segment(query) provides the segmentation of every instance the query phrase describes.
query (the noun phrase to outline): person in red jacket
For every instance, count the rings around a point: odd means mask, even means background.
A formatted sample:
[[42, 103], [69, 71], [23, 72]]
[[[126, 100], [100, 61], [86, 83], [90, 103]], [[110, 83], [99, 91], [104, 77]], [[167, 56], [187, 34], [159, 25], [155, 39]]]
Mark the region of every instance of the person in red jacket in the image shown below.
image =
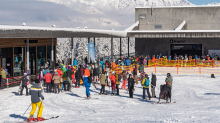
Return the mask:
[[73, 84], [75, 84], [75, 74], [74, 71], [76, 70], [72, 67], [71, 69], [73, 73], [72, 76]]
[[116, 90], [115, 81], [115, 72], [113, 71], [111, 76], [109, 78], [111, 81], [112, 90], [112, 94], [115, 94]]
[[58, 69], [57, 70], [58, 74], [60, 78], [61, 78], [61, 77], [63, 74], [62, 70]]
[[[44, 77], [46, 83], [47, 93], [50, 92], [51, 94], [51, 84], [52, 76], [49, 72], [49, 68], [47, 71], [47, 72]], [[48, 89], [49, 89], [49, 90], [48, 91]]]

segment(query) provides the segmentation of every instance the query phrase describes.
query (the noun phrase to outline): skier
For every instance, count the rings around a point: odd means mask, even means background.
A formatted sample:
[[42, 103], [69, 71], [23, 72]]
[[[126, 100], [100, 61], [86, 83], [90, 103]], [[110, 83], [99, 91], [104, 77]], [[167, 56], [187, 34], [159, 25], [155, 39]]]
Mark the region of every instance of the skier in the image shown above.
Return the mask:
[[[55, 71], [55, 77], [54, 75], [52, 79], [54, 82], [55, 86], [54, 90], [55, 88], [54, 93], [56, 93], [58, 92], [58, 95], [60, 93], [59, 84], [61, 79], [60, 78], [57, 71], [56, 73]], [[57, 92], [57, 90], [58, 90], [58, 91]]]
[[27, 78], [27, 73], [24, 73], [23, 77], [21, 79], [22, 84], [22, 88], [20, 94], [21, 95], [23, 95], [23, 89], [26, 88], [26, 96], [28, 96], [28, 92], [27, 83], [29, 80]]
[[130, 74], [128, 80], [128, 84], [129, 94], [130, 98], [134, 98], [133, 97], [134, 83], [135, 83], [133, 78], [132, 75], [133, 74]]
[[122, 73], [123, 81], [123, 85], [122, 83], [121, 89], [125, 89], [124, 90], [126, 89], [127, 79], [127, 75], [125, 69]]
[[142, 82], [143, 88], [143, 99], [145, 99], [145, 90], [147, 90], [147, 95], [148, 93], [149, 100], [151, 100], [151, 96], [149, 92], [149, 79], [148, 74], [145, 74], [145, 77]]
[[82, 82], [83, 81], [83, 77], [85, 69], [84, 70], [83, 65], [80, 65], [81, 77]]
[[[89, 90], [91, 84], [89, 82], [90, 72], [88, 68], [86, 68], [84, 75], [84, 81], [83, 85], [85, 85], [86, 89], [86, 95], [87, 95], [86, 99], [91, 99], [90, 93]], [[86, 65], [86, 67], [87, 67], [87, 66]]]
[[44, 99], [44, 98], [42, 94], [41, 93], [41, 88], [39, 84], [40, 82], [37, 78], [35, 81], [35, 85], [34, 83], [33, 86], [30, 88], [29, 95], [31, 95], [32, 109], [30, 113], [29, 119], [26, 121], [34, 121], [37, 119], [33, 118], [34, 116], [35, 111], [38, 105], [39, 108], [37, 118], [38, 121], [44, 120], [45, 119], [41, 117], [43, 109], [42, 101], [39, 99], [40, 96], [43, 101]]
[[[167, 73], [167, 76], [165, 80], [166, 84], [166, 86], [167, 84], [170, 89], [170, 98], [169, 96], [170, 100], [171, 103], [171, 95], [172, 87], [173, 79], [170, 73]], [[169, 100], [168, 98], [167, 100]]]
[[113, 71], [111, 76], [108, 78], [111, 80], [112, 94], [114, 94], [114, 96], [116, 91], [115, 82], [115, 72]]
[[68, 80], [70, 84], [70, 88], [69, 91], [71, 91], [72, 85], [73, 84], [72, 77], [73, 71], [72, 73], [71, 66], [69, 66], [67, 71], [66, 74], [67, 80]]
[[155, 91], [156, 83], [157, 79], [155, 73], [156, 72], [152, 72], [151, 84], [152, 98], [156, 98]]
[[81, 72], [79, 68], [75, 75], [76, 80], [75, 87], [76, 89], [77, 87], [77, 85], [79, 89], [80, 85]]
[[117, 92], [116, 95], [119, 95], [119, 87], [121, 78], [121, 74], [117, 74], [117, 72], [115, 76], [116, 84], [116, 88]]
[[137, 66], [135, 64], [135, 67], [133, 71], [133, 76], [134, 74], [133, 78], [135, 79], [136, 83], [137, 84], [138, 84], [137, 75]]
[[94, 81], [97, 83], [98, 83], [98, 66], [95, 66], [95, 68], [93, 70]]
[[47, 72], [44, 77], [46, 83], [47, 89], [47, 93], [50, 92], [51, 94], [51, 84], [52, 76], [49, 72], [49, 68], [47, 71]]
[[40, 82], [41, 90], [42, 88], [42, 94], [43, 92], [43, 71], [40, 71], [40, 73], [37, 77], [37, 78]]
[[105, 94], [105, 88], [106, 82], [105, 84], [106, 76], [105, 74], [107, 73], [105, 72], [101, 74], [101, 78], [100, 82], [101, 86], [100, 94]]
[[144, 66], [141, 64], [138, 69], [139, 71], [140, 74], [142, 70], [143, 72], [144, 70]]

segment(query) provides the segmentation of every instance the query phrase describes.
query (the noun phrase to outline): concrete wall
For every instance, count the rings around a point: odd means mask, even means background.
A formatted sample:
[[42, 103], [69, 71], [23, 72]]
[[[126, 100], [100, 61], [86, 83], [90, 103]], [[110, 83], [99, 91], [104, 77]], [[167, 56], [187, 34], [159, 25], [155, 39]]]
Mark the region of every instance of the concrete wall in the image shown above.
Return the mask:
[[[156, 55], [160, 53], [161, 53], [164, 55], [169, 55], [171, 54], [170, 47], [171, 44], [202, 44], [202, 55], [207, 55], [209, 49], [215, 49], [220, 50], [220, 38], [202, 38], [198, 39], [188, 38], [174, 38], [176, 39], [170, 38], [136, 38], [135, 41], [135, 53], [136, 57], [138, 55]], [[173, 40], [174, 42], [175, 43], [170, 43], [170, 40]], [[179, 41], [184, 41], [182, 42], [177, 42]], [[206, 49], [206, 53], [205, 51], [204, 49]]]
[[[174, 30], [184, 19], [186, 22], [186, 24], [183, 29], [188, 30], [220, 30], [220, 6], [214, 6], [212, 7], [208, 6], [206, 7], [169, 7], [153, 8], [153, 15], [151, 15], [151, 8], [136, 8], [135, 11], [135, 22], [139, 20], [139, 30], [155, 30], [153, 25], [162, 25], [162, 30]], [[146, 14], [148, 18], [143, 19], [139, 19], [139, 14]]]

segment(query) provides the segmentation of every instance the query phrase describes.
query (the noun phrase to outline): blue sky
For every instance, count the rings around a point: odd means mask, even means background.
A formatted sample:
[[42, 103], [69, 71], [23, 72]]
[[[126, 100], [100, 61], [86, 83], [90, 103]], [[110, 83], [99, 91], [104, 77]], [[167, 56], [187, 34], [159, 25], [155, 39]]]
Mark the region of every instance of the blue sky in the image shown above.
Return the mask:
[[211, 3], [216, 2], [220, 3], [220, 0], [187, 0], [190, 2], [197, 5], [201, 5], [206, 4], [204, 5]]

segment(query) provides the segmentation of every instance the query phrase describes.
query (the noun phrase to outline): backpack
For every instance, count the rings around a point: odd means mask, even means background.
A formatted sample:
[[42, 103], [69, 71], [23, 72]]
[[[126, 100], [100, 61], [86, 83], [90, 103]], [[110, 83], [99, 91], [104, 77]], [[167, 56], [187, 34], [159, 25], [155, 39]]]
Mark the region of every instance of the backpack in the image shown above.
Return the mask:
[[148, 87], [149, 87], [149, 80], [147, 79], [145, 79], [145, 86]]
[[88, 78], [88, 82], [91, 83], [92, 83], [92, 77], [90, 75]]

